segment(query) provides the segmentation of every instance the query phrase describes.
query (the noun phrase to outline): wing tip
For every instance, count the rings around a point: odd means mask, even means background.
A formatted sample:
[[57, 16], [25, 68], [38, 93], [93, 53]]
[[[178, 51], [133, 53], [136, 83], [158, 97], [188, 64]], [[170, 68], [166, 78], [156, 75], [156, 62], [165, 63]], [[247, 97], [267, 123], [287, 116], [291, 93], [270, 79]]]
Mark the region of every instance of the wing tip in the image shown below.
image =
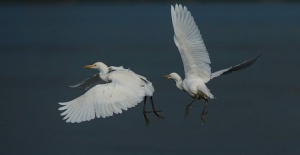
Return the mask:
[[262, 56], [263, 53], [259, 53], [255, 58], [256, 59]]
[[262, 56], [262, 53], [259, 53], [258, 55], [250, 59], [245, 61], [246, 62], [251, 62], [252, 65], [258, 58]]
[[173, 5], [171, 5], [171, 11], [173, 8], [174, 12], [176, 10], [187, 10], [187, 7], [177, 3], [175, 3], [173, 7]]
[[67, 104], [69, 102], [58, 102], [59, 105], [63, 105], [63, 106]]

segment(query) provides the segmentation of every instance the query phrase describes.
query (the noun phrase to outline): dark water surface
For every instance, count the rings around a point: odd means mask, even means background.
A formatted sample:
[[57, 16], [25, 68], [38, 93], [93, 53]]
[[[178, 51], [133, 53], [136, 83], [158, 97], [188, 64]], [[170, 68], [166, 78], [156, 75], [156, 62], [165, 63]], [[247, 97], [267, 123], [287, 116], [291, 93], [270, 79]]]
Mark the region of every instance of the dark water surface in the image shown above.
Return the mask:
[[[170, 15], [170, 4], [110, 5], [11, 5], [0, 7], [0, 64], [1, 71], [0, 138], [0, 154], [74, 154], [155, 154], [206, 154], [210, 155], [229, 154], [300, 154], [300, 105], [299, 100], [300, 84], [299, 80], [300, 52], [300, 5], [201, 5], [196, 3], [187, 5], [199, 26], [211, 58], [213, 72], [241, 62], [260, 53], [264, 54], [254, 65], [246, 70], [212, 80], [208, 86], [217, 99], [209, 101], [208, 113], [205, 126], [201, 126], [200, 115], [204, 102], [198, 102], [187, 118], [183, 118], [185, 105], [192, 100], [188, 95], [177, 90], [173, 81], [165, 80], [162, 76], [174, 71], [184, 75], [181, 59], [173, 41], [173, 31]], [[153, 83], [156, 89], [154, 97], [157, 108], [162, 109], [166, 120], [157, 120], [154, 116], [150, 117], [151, 125], [146, 127], [142, 113], [142, 104], [119, 115], [103, 119], [98, 119], [78, 124], [68, 124], [62, 121], [57, 102], [70, 100], [84, 93], [67, 87], [96, 73], [96, 71], [84, 69], [81, 66], [101, 61], [114, 66], [121, 65], [145, 76]]]

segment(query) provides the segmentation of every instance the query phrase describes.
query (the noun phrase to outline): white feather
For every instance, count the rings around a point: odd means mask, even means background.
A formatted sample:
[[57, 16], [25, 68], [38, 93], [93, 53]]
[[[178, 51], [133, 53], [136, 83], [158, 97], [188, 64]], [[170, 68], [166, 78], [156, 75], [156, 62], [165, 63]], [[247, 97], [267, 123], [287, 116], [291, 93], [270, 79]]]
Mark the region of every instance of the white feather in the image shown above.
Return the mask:
[[232, 67], [215, 72], [211, 74], [211, 70], [210, 63], [211, 63], [210, 58], [199, 30], [191, 14], [187, 9], [181, 5], [176, 4], [175, 7], [171, 6], [171, 12], [172, 22], [174, 30], [174, 41], [179, 50], [182, 59], [185, 72], [185, 76], [184, 80], [176, 73], [172, 73], [165, 77], [175, 80], [177, 88], [184, 91], [188, 92], [190, 96], [195, 97], [201, 97], [206, 99], [208, 98], [213, 99], [214, 97], [210, 92], [210, 90], [206, 87], [205, 83], [206, 83], [213, 78], [216, 77], [246, 68], [253, 64], [260, 55], [257, 56], [251, 59], [247, 60], [240, 64]]
[[171, 5], [171, 13], [173, 26], [175, 35], [174, 36], [174, 41], [179, 50], [183, 62], [185, 73], [185, 78], [201, 78], [204, 83], [208, 82], [210, 80], [211, 72], [210, 64], [211, 62], [203, 40], [199, 30], [191, 14], [186, 7], [182, 7], [182, 5], [177, 5], [176, 3], [175, 8]]
[[113, 116], [113, 114], [117, 114], [122, 113], [122, 110], [126, 110], [135, 106], [143, 100], [144, 96], [149, 95], [153, 95], [154, 89], [151, 85], [147, 85], [145, 81], [140, 79], [135, 73], [124, 70], [119, 68], [119, 70], [109, 73], [108, 79], [112, 82], [111, 83], [103, 84], [96, 85], [81, 96], [71, 101], [58, 103], [63, 106], [58, 109], [64, 111], [61, 115], [65, 115], [66, 122], [77, 123], [94, 119], [95, 117], [100, 118], [100, 117], [104, 118], [106, 117]]

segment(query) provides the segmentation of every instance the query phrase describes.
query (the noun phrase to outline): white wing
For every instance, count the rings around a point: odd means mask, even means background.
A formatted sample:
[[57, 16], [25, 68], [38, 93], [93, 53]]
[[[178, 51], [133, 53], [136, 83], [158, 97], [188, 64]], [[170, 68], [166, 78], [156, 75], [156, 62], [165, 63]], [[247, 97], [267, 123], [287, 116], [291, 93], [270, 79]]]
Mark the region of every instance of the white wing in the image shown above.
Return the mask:
[[94, 119], [95, 117], [99, 118], [101, 117], [105, 118], [106, 117], [111, 116], [115, 113], [116, 114], [122, 113], [122, 110], [126, 110], [129, 108], [133, 107], [142, 101], [144, 96], [145, 96], [145, 92], [141, 86], [139, 81], [133, 76], [127, 72], [121, 71], [116, 71], [109, 74], [109, 80], [111, 80], [111, 83], [97, 85], [89, 90], [83, 95], [71, 101], [58, 103], [63, 106], [58, 109], [61, 110], [66, 110], [60, 115], [65, 115], [66, 122], [77, 123], [84, 121], [88, 121]]
[[177, 5], [176, 3], [175, 8], [171, 6], [172, 21], [175, 34], [174, 37], [174, 41], [180, 52], [184, 67], [185, 73], [185, 78], [194, 78], [194, 77], [198, 78], [200, 77], [205, 83], [209, 81], [211, 76], [210, 59], [201, 35], [199, 30], [191, 14], [186, 7], [182, 7], [182, 5]]

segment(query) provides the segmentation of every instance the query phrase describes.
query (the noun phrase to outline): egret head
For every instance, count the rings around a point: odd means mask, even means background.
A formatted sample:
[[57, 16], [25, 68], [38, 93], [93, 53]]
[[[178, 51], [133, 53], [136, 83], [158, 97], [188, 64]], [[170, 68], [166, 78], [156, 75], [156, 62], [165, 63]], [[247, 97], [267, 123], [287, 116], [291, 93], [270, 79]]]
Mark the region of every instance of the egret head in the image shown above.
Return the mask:
[[87, 65], [83, 67], [86, 68], [90, 68], [99, 70], [101, 73], [107, 73], [108, 72], [108, 68], [107, 65], [101, 62], [97, 62], [91, 65]]
[[171, 73], [168, 75], [163, 76], [163, 77], [168, 79], [172, 79], [176, 81], [181, 81], [181, 77], [176, 73], [174, 72], [172, 73]]
[[183, 90], [182, 81], [181, 77], [176, 73], [174, 72], [172, 73], [171, 73], [168, 75], [162, 76], [169, 79], [173, 79], [176, 83], [177, 88], [181, 90]]

